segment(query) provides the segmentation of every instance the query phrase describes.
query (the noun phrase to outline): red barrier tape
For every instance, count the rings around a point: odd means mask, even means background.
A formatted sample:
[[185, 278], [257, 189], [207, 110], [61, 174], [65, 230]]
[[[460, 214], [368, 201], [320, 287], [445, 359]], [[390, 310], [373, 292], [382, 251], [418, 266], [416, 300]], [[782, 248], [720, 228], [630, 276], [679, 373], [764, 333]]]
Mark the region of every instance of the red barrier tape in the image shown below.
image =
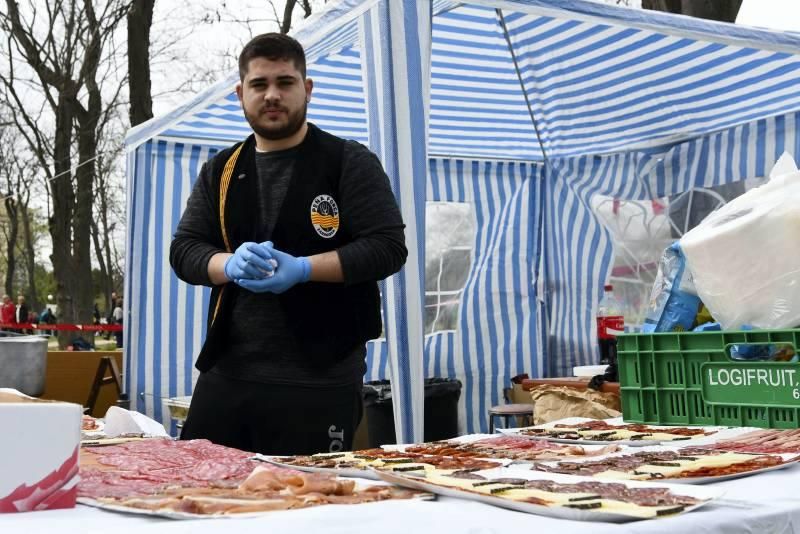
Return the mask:
[[118, 324], [112, 325], [102, 325], [87, 324], [83, 325], [67, 324], [55, 324], [21, 323], [14, 324], [8, 323], [0, 323], [0, 330], [32, 330], [55, 331], [87, 331], [91, 332], [102, 331], [107, 331], [114, 332], [123, 330], [123, 326]]

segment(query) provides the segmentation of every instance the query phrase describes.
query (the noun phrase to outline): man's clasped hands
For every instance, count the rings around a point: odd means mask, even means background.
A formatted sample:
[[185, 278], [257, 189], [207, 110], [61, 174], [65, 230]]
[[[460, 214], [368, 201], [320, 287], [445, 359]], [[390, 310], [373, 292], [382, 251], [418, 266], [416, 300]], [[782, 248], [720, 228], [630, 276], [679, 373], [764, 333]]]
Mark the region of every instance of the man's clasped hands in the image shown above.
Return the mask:
[[256, 293], [263, 293], [268, 292], [278, 294], [282, 293], [299, 283], [309, 281], [311, 273], [311, 266], [307, 257], [296, 257], [276, 249], [270, 240], [263, 243], [246, 242], [239, 246], [233, 254], [225, 263], [224, 272], [227, 278], [241, 287]]

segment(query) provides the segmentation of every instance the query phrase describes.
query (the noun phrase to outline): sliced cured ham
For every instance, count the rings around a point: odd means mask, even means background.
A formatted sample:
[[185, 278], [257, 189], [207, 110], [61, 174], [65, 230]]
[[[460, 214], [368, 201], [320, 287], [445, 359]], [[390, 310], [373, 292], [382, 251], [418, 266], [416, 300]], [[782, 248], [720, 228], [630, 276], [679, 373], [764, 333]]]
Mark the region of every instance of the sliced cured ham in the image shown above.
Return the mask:
[[285, 469], [276, 469], [272, 467], [259, 466], [251, 474], [239, 487], [239, 492], [256, 492], [266, 490], [287, 490], [293, 494], [298, 495], [313, 493], [319, 493], [333, 495], [349, 495], [353, 493], [355, 482], [351, 480], [337, 479], [322, 474], [306, 473]]
[[100, 425], [96, 418], [87, 415], [82, 415], [82, 419], [81, 430], [84, 431], [95, 431], [100, 429]]
[[249, 453], [212, 444], [204, 440], [177, 442], [166, 440], [152, 440], [147, 443], [139, 442], [85, 452], [94, 462], [94, 467], [82, 469], [79, 490], [80, 502], [108, 507], [179, 515], [188, 517], [225, 515], [285, 510], [327, 504], [353, 504], [391, 499], [405, 499], [421, 496], [417, 492], [386, 486], [358, 488], [353, 480], [341, 479], [329, 474], [309, 473], [251, 462]]
[[749, 453], [784, 454], [800, 454], [800, 429], [768, 429], [754, 431], [739, 436], [718, 441], [713, 448], [721, 450]]

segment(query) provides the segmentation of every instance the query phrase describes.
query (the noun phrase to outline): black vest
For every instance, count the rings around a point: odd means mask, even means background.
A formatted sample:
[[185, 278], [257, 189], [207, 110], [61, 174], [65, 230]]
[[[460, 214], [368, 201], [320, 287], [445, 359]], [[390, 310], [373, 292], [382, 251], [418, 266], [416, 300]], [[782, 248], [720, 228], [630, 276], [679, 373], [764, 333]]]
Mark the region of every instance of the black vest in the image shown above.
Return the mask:
[[[294, 256], [309, 256], [334, 250], [353, 240], [347, 217], [348, 206], [341, 204], [339, 191], [344, 141], [309, 124], [308, 133], [298, 148], [293, 175], [271, 237], [276, 248]], [[346, 286], [340, 283], [306, 282], [295, 286], [278, 297], [300, 348], [310, 361], [324, 367], [381, 334], [380, 301], [377, 282], [367, 282]], [[214, 206], [220, 225], [224, 248], [230, 252], [246, 241], [263, 242], [263, 236], [258, 235], [255, 197], [257, 174], [255, 166], [255, 138], [251, 135], [247, 140], [218, 154], [209, 164], [212, 175], [212, 190], [216, 196]], [[195, 366], [202, 372], [209, 371], [226, 351], [227, 323], [239, 292], [246, 291], [233, 283], [213, 287], [209, 304], [207, 336]]]

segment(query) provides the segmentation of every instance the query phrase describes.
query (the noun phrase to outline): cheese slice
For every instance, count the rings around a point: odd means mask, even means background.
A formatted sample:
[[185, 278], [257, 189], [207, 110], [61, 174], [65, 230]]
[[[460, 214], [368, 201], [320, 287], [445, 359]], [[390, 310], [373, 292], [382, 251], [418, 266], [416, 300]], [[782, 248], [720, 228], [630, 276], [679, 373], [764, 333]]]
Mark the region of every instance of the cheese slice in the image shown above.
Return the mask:
[[606, 498], [580, 500], [581, 498], [588, 497], [595, 494], [578, 492], [572, 493], [563, 493], [549, 492], [533, 488], [509, 489], [500, 493], [492, 494], [491, 489], [509, 485], [501, 482], [494, 484], [486, 484], [475, 487], [474, 484], [479, 481], [443, 476], [439, 471], [426, 474], [426, 481], [433, 484], [460, 489], [468, 491], [516, 501], [526, 502], [532, 497], [552, 503], [545, 506], [561, 506], [599, 501], [601, 506], [586, 511], [598, 513], [613, 513], [640, 518], [650, 518], [658, 516], [658, 510], [668, 510], [675, 506], [642, 506], [632, 503]]
[[[415, 458], [405, 458], [401, 457], [389, 458], [368, 458], [358, 457], [354, 452], [348, 452], [344, 453], [322, 453], [313, 455], [311, 459], [324, 459], [330, 456], [337, 464], [346, 462], [357, 464], [354, 466], [348, 466], [348, 468], [359, 469], [373, 468], [400, 473], [407, 472], [412, 473], [428, 472], [437, 469], [435, 466], [422, 462], [408, 460], [418, 460]], [[456, 470], [446, 470], [438, 469], [441, 473], [450, 473]]]
[[685, 441], [696, 438], [703, 437], [704, 433], [699, 433], [695, 435], [685, 435], [672, 433], [667, 429], [652, 429], [645, 431], [635, 431], [621, 427], [616, 428], [612, 426], [605, 429], [583, 429], [579, 427], [559, 427], [539, 428], [543, 432], [535, 433], [531, 433], [532, 436], [553, 437], [557, 434], [570, 432], [578, 434], [584, 440], [602, 441], [607, 442], [632, 440], [635, 441]]
[[594, 478], [611, 479], [648, 480], [654, 478], [649, 474], [659, 474], [666, 478], [677, 478], [681, 473], [705, 468], [726, 467], [754, 459], [754, 455], [727, 452], [722, 454], [711, 456], [699, 456], [696, 460], [680, 459], [664, 461], [667, 463], [677, 463], [681, 466], [672, 466], [645, 464], [629, 471], [609, 470], [595, 474]]
[[423, 464], [411, 462], [411, 458], [406, 459], [399, 457], [388, 459], [377, 457], [372, 458], [358, 457], [352, 452], [347, 452], [343, 453], [322, 453], [311, 456], [311, 460], [321, 460], [330, 459], [337, 463], [355, 463], [357, 467], [384, 467], [405, 466], [403, 467], [418, 466], [422, 468]]
[[602, 507], [594, 510], [608, 513], [613, 513], [641, 518], [652, 518], [657, 516], [659, 510], [667, 510], [675, 506], [641, 506], [634, 503], [630, 503], [616, 500], [602, 499]]

